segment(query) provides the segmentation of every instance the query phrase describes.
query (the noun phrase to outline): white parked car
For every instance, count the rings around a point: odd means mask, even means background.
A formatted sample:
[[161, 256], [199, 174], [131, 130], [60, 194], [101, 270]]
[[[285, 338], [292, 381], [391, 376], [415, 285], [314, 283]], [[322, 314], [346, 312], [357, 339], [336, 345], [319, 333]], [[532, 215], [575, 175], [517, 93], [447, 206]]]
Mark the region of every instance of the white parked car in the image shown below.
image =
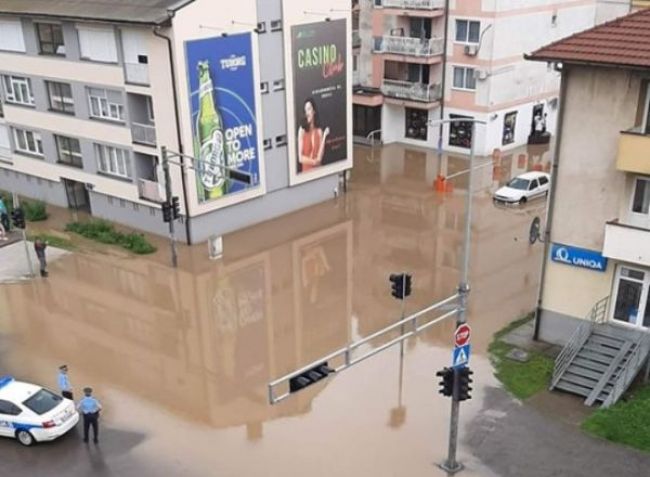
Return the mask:
[[539, 197], [543, 197], [547, 195], [550, 187], [550, 178], [549, 174], [542, 172], [528, 172], [515, 177], [510, 180], [505, 186], [500, 188], [494, 193], [493, 198], [495, 202], [510, 203], [516, 203], [523, 204], [532, 199]]
[[11, 376], [0, 377], [0, 436], [15, 438], [23, 445], [28, 446], [36, 442], [53, 440], [63, 435], [75, 426], [79, 420], [79, 416], [73, 401], [62, 397], [40, 386], [17, 381]]

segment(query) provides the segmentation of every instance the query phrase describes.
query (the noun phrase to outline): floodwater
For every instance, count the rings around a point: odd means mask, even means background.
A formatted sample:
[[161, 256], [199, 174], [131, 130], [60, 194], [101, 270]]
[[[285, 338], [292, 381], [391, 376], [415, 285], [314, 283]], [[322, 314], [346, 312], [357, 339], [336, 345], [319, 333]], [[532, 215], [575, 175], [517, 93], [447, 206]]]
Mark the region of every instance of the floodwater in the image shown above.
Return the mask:
[[[398, 345], [272, 406], [267, 399], [268, 382], [397, 321], [402, 305], [390, 296], [389, 273], [407, 271], [413, 275], [413, 294], [406, 304], [407, 314], [453, 294], [459, 282], [467, 174], [457, 175], [448, 194], [433, 191], [435, 176], [466, 170], [469, 161], [396, 145], [374, 149], [358, 147], [348, 193], [327, 202], [225, 237], [223, 259], [207, 260], [207, 246], [180, 247], [180, 269], [174, 270], [160, 258], [128, 258], [104, 254], [71, 254], [52, 264], [49, 279], [0, 287], [0, 361], [3, 370], [21, 379], [55, 387], [58, 364], [67, 363], [77, 397], [84, 386], [91, 385], [104, 406], [99, 447], [84, 446], [75, 432], [55, 442], [26, 450], [10, 439], [0, 441], [3, 468], [30, 475], [247, 476], [421, 476], [446, 475], [435, 466], [446, 457], [449, 401], [438, 394], [435, 372], [451, 362], [453, 318], [435, 325], [405, 343], [403, 360]], [[543, 246], [527, 243], [531, 219], [544, 214], [543, 199], [519, 208], [496, 208], [490, 194], [511, 176], [532, 169], [548, 169], [550, 154], [544, 150], [525, 150], [477, 160], [472, 231], [469, 321], [473, 327], [474, 399], [462, 404], [463, 427], [482, 411], [485, 389], [497, 385], [485, 353], [493, 332], [534, 307]], [[493, 475], [461, 444], [459, 457], [469, 468], [463, 475]]]

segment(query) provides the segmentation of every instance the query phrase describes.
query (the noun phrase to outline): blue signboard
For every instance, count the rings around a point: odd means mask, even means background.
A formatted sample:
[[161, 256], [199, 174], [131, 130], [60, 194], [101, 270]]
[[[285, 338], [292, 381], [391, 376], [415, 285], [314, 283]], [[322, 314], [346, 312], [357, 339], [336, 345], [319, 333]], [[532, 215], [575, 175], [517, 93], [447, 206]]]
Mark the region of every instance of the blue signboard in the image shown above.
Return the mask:
[[460, 347], [455, 347], [453, 351], [452, 367], [462, 367], [466, 366], [469, 360], [471, 352], [471, 347], [470, 343]]
[[571, 266], [580, 267], [603, 272], [606, 270], [608, 259], [602, 256], [600, 252], [554, 243], [551, 252], [551, 259], [555, 262], [563, 263]]
[[[250, 32], [191, 41], [185, 43], [193, 136], [194, 157], [201, 160], [196, 161], [196, 184], [199, 203], [215, 200], [260, 184], [260, 154], [258, 142], [259, 133], [256, 118], [256, 85], [252, 54], [252, 38]], [[229, 179], [225, 166], [251, 175], [251, 186]]]

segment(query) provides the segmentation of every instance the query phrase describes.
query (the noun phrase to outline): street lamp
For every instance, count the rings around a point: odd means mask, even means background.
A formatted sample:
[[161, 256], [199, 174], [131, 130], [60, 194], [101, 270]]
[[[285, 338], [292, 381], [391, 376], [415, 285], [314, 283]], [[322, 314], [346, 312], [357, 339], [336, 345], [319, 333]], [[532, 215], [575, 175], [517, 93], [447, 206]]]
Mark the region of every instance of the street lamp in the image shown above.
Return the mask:
[[[471, 130], [468, 190], [465, 202], [465, 229], [463, 249], [463, 259], [461, 273], [461, 277], [458, 288], [459, 304], [456, 323], [456, 327], [466, 323], [468, 297], [470, 289], [468, 282], [470, 249], [472, 206], [471, 196], [473, 187], [476, 124], [486, 124], [486, 121], [470, 118], [454, 118], [452, 119], [429, 120], [428, 124], [432, 126], [462, 122], [472, 124]], [[446, 461], [439, 466], [451, 474], [461, 471], [463, 467], [456, 459], [459, 421], [459, 410], [460, 402], [452, 398], [448, 456]]]

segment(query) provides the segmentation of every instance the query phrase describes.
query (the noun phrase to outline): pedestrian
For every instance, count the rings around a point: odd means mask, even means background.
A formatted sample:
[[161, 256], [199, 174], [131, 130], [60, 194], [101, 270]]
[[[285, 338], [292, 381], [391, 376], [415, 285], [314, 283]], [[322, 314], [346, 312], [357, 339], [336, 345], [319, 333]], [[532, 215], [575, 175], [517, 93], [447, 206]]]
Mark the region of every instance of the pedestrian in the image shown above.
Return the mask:
[[40, 265], [40, 273], [43, 278], [48, 276], [47, 268], [46, 255], [47, 242], [37, 238], [34, 243], [34, 249], [38, 258]]
[[88, 387], [83, 388], [84, 396], [78, 403], [77, 408], [82, 414], [83, 418], [83, 430], [84, 428], [83, 442], [88, 444], [89, 429], [92, 425], [93, 431], [93, 441], [96, 445], [98, 442], [98, 438], [99, 426], [98, 421], [100, 412], [102, 409], [101, 403], [97, 399], [92, 396], [92, 388]]
[[62, 395], [65, 398], [73, 400], [73, 396], [72, 387], [68, 375], [68, 366], [64, 364], [60, 366], [59, 365], [58, 384], [59, 388]]
[[10, 230], [10, 224], [8, 212], [6, 206], [3, 201], [2, 197], [0, 195], [0, 224], [6, 233]]

